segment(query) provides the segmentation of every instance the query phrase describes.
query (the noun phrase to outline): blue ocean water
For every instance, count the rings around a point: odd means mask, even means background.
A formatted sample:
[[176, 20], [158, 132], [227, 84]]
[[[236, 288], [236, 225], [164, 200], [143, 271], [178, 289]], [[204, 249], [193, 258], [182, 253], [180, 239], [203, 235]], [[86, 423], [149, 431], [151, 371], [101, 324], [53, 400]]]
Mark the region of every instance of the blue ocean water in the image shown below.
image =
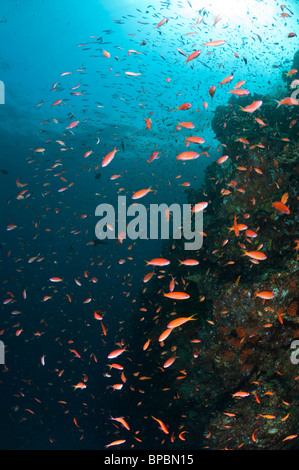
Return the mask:
[[[151, 187], [152, 191], [140, 201], [149, 208], [150, 204], [187, 204], [190, 191], [201, 189], [207, 168], [227, 152], [212, 127], [216, 107], [230, 108], [230, 91], [239, 81], [254, 96], [267, 96], [272, 102], [291, 92], [281, 75], [290, 71], [298, 45], [296, 33], [298, 28], [298, 2], [291, 0], [283, 7], [276, 1], [169, 1], [33, 0], [22, 2], [2, 0], [0, 14], [0, 39], [1, 43], [0, 78], [5, 87], [5, 104], [0, 104], [1, 162], [1, 238], [2, 308], [0, 329], [6, 355], [0, 378], [2, 427], [0, 448], [5, 449], [104, 449], [111, 441], [124, 440], [125, 448], [156, 449], [171, 446], [170, 439], [163, 445], [163, 433], [151, 416], [164, 420], [167, 399], [161, 398], [161, 408], [157, 409], [158, 396], [155, 382], [144, 394], [142, 387], [130, 384], [129, 378], [139, 376], [143, 360], [148, 361], [147, 373], [158, 368], [134, 348], [136, 319], [148, 315], [142, 295], [146, 285], [143, 278], [149, 271], [145, 261], [166, 256], [168, 246], [164, 240], [108, 240], [98, 245], [95, 233], [95, 209], [102, 202], [117, 207], [118, 196], [126, 196], [129, 205], [135, 192]], [[124, 364], [124, 374], [109, 367], [108, 353], [129, 344], [128, 352], [115, 361]], [[149, 303], [158, 316], [162, 288], [150, 293]], [[201, 152], [200, 158], [183, 163], [175, 158], [183, 151]], [[185, 138], [192, 135], [203, 137], [203, 144], [186, 147]], [[129, 433], [114, 420], [110, 417], [124, 417], [131, 424]], [[116, 147], [118, 151], [109, 165], [102, 167], [103, 158]], [[166, 422], [174, 427], [178, 410], [172, 413], [168, 409]], [[194, 445], [186, 440], [175, 438], [179, 449]], [[193, 122], [195, 131], [181, 127], [180, 122]], [[193, 104], [189, 110], [176, 110], [185, 103]], [[183, 402], [181, 414], [188, 413], [188, 402]], [[159, 152], [157, 160], [148, 161], [153, 152]], [[221, 81], [231, 76], [233, 81], [220, 86]], [[122, 384], [121, 390], [111, 390], [112, 384]], [[201, 50], [198, 57], [190, 59], [192, 52]], [[210, 92], [212, 85], [217, 88], [213, 98]], [[151, 129], [146, 128], [146, 119], [151, 119]], [[73, 389], [79, 382], [87, 388]], [[185, 257], [195, 258], [195, 253], [185, 253]], [[147, 338], [148, 322], [142, 336]], [[223, 41], [219, 44], [203, 45], [214, 41]], [[61, 278], [60, 282], [50, 281], [54, 277]]]

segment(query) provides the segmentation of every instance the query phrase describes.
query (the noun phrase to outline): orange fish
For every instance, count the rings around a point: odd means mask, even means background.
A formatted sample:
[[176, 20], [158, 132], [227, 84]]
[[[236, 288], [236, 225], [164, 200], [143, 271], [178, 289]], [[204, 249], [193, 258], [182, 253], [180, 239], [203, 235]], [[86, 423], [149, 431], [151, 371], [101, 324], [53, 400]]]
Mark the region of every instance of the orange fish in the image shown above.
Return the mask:
[[104, 318], [96, 312], [94, 312], [94, 318], [97, 320], [101, 320]]
[[119, 150], [115, 149], [117, 148], [115, 146], [114, 150], [107, 154], [104, 158], [101, 165], [102, 167], [106, 167], [113, 159], [115, 155]]
[[139, 199], [143, 197], [149, 193], [149, 192], [153, 191], [150, 186], [150, 188], [146, 189], [140, 190], [133, 194], [132, 199]]
[[291, 70], [285, 75], [290, 76], [295, 74], [299, 71], [297, 69], [293, 69]]
[[172, 278], [170, 282], [169, 287], [170, 292], [173, 292], [175, 287], [175, 278]]
[[258, 251], [254, 251], [248, 252], [244, 250], [244, 255], [242, 256], [247, 256], [255, 260], [263, 260], [267, 259], [267, 256], [263, 253]]
[[252, 113], [254, 112], [262, 106], [263, 102], [263, 101], [258, 100], [260, 101], [255, 101], [250, 105], [249, 105], [245, 107], [246, 108], [240, 107], [242, 111], [250, 113]]
[[167, 360], [166, 361], [163, 365], [163, 368], [167, 368], [173, 364], [176, 359], [176, 357], [174, 356], [172, 357]]
[[237, 238], [239, 235], [239, 227], [237, 223], [237, 219], [235, 215], [234, 220], [234, 231]]
[[122, 370], [124, 369], [123, 366], [122, 366], [118, 364], [112, 363], [114, 364], [109, 364], [107, 365], [111, 368], [109, 369], [114, 368], [118, 370]]
[[141, 75], [141, 73], [137, 73], [129, 71], [126, 71], [125, 74], [129, 76], [137, 76]]
[[232, 397], [241, 398], [243, 398], [249, 396], [249, 393], [247, 392], [239, 391], [232, 395]]
[[61, 100], [57, 100], [50, 106], [52, 107], [57, 105], [61, 103], [63, 101]]
[[209, 47], [207, 46], [214, 47], [220, 46], [226, 43], [226, 41], [222, 40], [218, 40], [214, 41], [208, 42], [204, 44], [204, 47]]
[[214, 26], [220, 21], [221, 17], [220, 15], [217, 15], [214, 20], [213, 25]]
[[61, 282], [64, 280], [58, 277], [53, 277], [49, 279], [51, 280], [49, 281], [56, 282]]
[[155, 28], [156, 29], [157, 29], [162, 26], [162, 25], [167, 23], [169, 21], [169, 17], [162, 19]]
[[267, 125], [263, 122], [265, 121], [263, 121], [259, 118], [255, 118], [256, 122], [262, 126], [266, 126]]
[[195, 136], [190, 136], [192, 137], [185, 137], [186, 141], [193, 143], [200, 144], [201, 144], [205, 143], [205, 140], [203, 138]]
[[186, 259], [188, 260], [180, 261], [179, 260], [180, 264], [180, 265], [193, 266], [195, 266], [199, 264], [199, 261], [198, 261], [194, 259]]
[[188, 62], [193, 60], [198, 57], [201, 53], [203, 51], [199, 50], [194, 51], [192, 54], [191, 53], [188, 57], [186, 61], [187, 64]]
[[195, 127], [192, 122], [179, 122], [178, 125], [184, 128], [190, 129], [194, 129]]
[[179, 434], [179, 438], [184, 441], [185, 441], [185, 437], [184, 439], [183, 434], [189, 432], [187, 431], [183, 431]]
[[225, 84], [227, 84], [231, 82], [234, 78], [234, 77], [233, 73], [232, 75], [230, 75], [226, 77], [219, 83], [220, 85], [220, 87]]
[[236, 90], [232, 90], [228, 91], [228, 93], [233, 94], [237, 96], [246, 96], [250, 94], [250, 91], [243, 89], [234, 89]]
[[159, 337], [158, 341], [161, 342], [162, 342], [169, 336], [172, 331], [172, 329], [168, 328], [159, 336]]
[[86, 388], [87, 386], [82, 382], [77, 383], [79, 384], [73, 385], [74, 389], [75, 390], [79, 388], [80, 390], [81, 388], [81, 390]]
[[291, 435], [287, 436], [287, 437], [282, 440], [285, 441], [293, 439], [297, 437], [297, 435]]
[[124, 419], [125, 418], [119, 417], [113, 418], [111, 415], [110, 419], [121, 423], [127, 430], [130, 430], [130, 426], [128, 424]]
[[271, 299], [276, 295], [273, 292], [265, 291], [261, 292], [257, 292], [255, 293], [255, 297], [257, 297], [261, 298], [265, 300], [267, 299]]
[[80, 354], [75, 350], [71, 349], [70, 348], [70, 352], [74, 353], [76, 357], [81, 358]]
[[153, 272], [149, 273], [148, 273], [144, 276], [143, 281], [145, 283], [149, 281], [153, 276], [155, 273]]
[[246, 237], [253, 238], [257, 237], [257, 233], [251, 230], [246, 230], [245, 233]]
[[79, 124], [79, 121], [73, 121], [73, 122], [69, 124], [69, 126], [65, 129], [73, 129], [75, 127]]
[[234, 89], [240, 88], [242, 86], [247, 82], [243, 80], [244, 81], [239, 81], [234, 87]]
[[217, 86], [211, 86], [209, 90], [209, 93], [212, 99], [213, 99], [214, 93], [215, 95], [216, 87]]
[[288, 198], [288, 193], [286, 193], [282, 196], [281, 201], [281, 203], [284, 204], [287, 202]]
[[153, 419], [157, 421], [160, 425], [161, 430], [162, 430], [164, 433], [169, 434], [169, 432], [166, 426], [163, 422], [163, 421], [160, 420], [152, 416]]
[[152, 121], [149, 117], [149, 119], [144, 118], [144, 121], [145, 119], [147, 129], [151, 130], [149, 129], [151, 129], [151, 125]]
[[289, 97], [287, 98], [285, 98], [282, 100], [281, 101], [275, 100], [278, 104], [277, 108], [278, 108], [282, 105], [287, 106], [295, 106], [299, 105], [299, 101], [293, 98]]
[[187, 152], [183, 152], [176, 157], [177, 160], [187, 161], [189, 160], [193, 160], [199, 157], [200, 156], [199, 153], [192, 151], [185, 151]]
[[188, 293], [180, 292], [170, 292], [162, 295], [165, 295], [163, 296], [174, 300], [184, 300], [190, 298], [190, 295], [186, 294]]
[[187, 110], [191, 108], [192, 106], [192, 104], [188, 103], [184, 103], [176, 109], [178, 110], [176, 111], [181, 110]]
[[227, 155], [220, 157], [217, 161], [218, 164], [221, 164], [225, 162], [229, 157], [230, 156]]
[[105, 444], [105, 448], [109, 448], [111, 446], [120, 445], [126, 442], [126, 440], [116, 440], [118, 441], [114, 441], [106, 445]]
[[146, 263], [147, 265], [160, 266], [165, 266], [170, 264], [170, 261], [166, 259], [162, 258], [155, 258], [148, 262], [147, 260]]
[[118, 349], [111, 352], [107, 357], [110, 359], [115, 358], [122, 354], [123, 352], [128, 351], [124, 348], [120, 348], [122, 349]]
[[195, 205], [192, 210], [192, 213], [196, 213], [201, 211], [205, 209], [208, 205], [208, 203], [206, 202], [202, 202], [195, 204]]
[[272, 206], [279, 211], [284, 213], [286, 214], [290, 214], [290, 211], [286, 205], [281, 202], [277, 201], [279, 202], [276, 202], [272, 203]]
[[195, 314], [189, 317], [181, 317], [171, 321], [167, 326], [167, 328], [172, 329], [180, 326], [189, 321], [194, 320], [196, 319], [192, 318], [196, 315]]

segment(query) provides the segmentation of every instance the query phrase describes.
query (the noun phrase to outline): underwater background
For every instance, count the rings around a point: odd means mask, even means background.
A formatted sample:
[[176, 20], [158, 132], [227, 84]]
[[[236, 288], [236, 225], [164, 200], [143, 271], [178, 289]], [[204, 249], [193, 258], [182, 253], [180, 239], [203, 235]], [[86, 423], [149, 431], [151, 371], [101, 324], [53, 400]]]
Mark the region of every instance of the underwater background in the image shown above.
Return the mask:
[[[0, 243], [1, 301], [0, 339], [5, 346], [5, 364], [0, 366], [0, 449], [250, 449], [298, 449], [298, 416], [299, 353], [298, 298], [298, 104], [296, 91], [299, 84], [298, 1], [291, 0], [283, 4], [274, 0], [178, 1], [27, 0], [23, 2], [2, 0], [0, 12], [0, 78], [6, 91], [0, 97], [0, 121], [1, 239]], [[129, 206], [135, 193], [148, 188], [138, 201], [149, 209], [151, 204], [197, 204], [203, 202], [203, 245], [200, 250], [186, 251], [182, 240], [120, 239], [99, 241], [95, 235], [96, 207], [104, 202], [117, 208], [118, 196], [126, 196]], [[104, 158], [116, 149], [116, 153], [103, 164]]]

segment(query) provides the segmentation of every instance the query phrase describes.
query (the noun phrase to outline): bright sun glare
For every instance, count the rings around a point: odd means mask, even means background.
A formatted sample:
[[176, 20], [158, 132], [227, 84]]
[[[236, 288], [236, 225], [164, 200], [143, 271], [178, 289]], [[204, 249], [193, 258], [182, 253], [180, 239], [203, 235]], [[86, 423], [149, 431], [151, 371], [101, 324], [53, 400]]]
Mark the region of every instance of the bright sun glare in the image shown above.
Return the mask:
[[225, 19], [233, 19], [237, 17], [242, 17], [244, 18], [247, 14], [247, 12], [256, 16], [264, 17], [273, 14], [273, 3], [266, 0], [262, 1], [256, 0], [211, 0], [207, 1], [203, 0], [189, 0], [190, 4], [192, 5], [193, 9], [195, 8], [199, 10], [204, 9], [211, 13], [217, 15], [221, 15]]

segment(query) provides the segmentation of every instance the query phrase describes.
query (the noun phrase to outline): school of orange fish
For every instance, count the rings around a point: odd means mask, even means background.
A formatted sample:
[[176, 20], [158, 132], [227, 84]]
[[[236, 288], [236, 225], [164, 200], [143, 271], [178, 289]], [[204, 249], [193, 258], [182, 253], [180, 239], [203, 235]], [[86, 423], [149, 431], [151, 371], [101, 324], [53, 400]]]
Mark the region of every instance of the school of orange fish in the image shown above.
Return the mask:
[[[108, 76], [117, 70], [116, 76], [125, 76], [127, 80], [134, 80], [132, 87], [141, 87], [138, 106], [142, 115], [143, 125], [140, 138], [148, 142], [148, 135], [157, 129], [161, 132], [171, 131], [183, 149], [178, 155], [165, 155], [165, 151], [157, 148], [144, 152], [144, 165], [148, 168], [156, 160], [167, 158], [170, 165], [177, 165], [178, 171], [191, 161], [210, 156], [207, 151], [189, 150], [188, 147], [204, 145], [205, 141], [203, 137], [196, 135], [197, 124], [188, 119], [182, 120], [181, 115], [187, 116], [197, 103], [184, 102], [172, 108], [168, 106], [165, 114], [175, 116], [171, 127], [163, 127], [161, 115], [149, 110], [146, 100], [149, 93], [142, 87], [148, 86], [142, 81], [144, 67], [142, 60], [152, 43], [151, 38], [139, 41], [140, 34], [132, 33], [132, 40], [138, 50], [124, 48], [108, 43], [102, 46], [102, 38], [93, 36], [86, 42], [76, 46], [89, 52], [92, 47], [96, 48], [96, 58], [101, 60], [102, 73]], [[58, 110], [60, 114], [66, 110], [67, 125], [55, 117], [42, 121], [43, 125], [54, 123], [57, 127], [57, 139], [45, 140], [45, 145], [33, 147], [27, 161], [30, 166], [44, 170], [43, 158], [52, 163], [45, 168], [42, 187], [42, 198], [53, 197], [56, 202], [54, 211], [46, 202], [45, 211], [59, 215], [64, 207], [64, 192], [80, 191], [80, 185], [75, 178], [71, 182], [63, 167], [75, 144], [76, 138], [80, 139], [82, 126], [88, 125], [88, 118], [81, 119], [75, 111], [70, 110], [69, 100], [62, 97], [49, 104], [44, 100], [36, 105], [41, 109], [48, 106], [47, 112]], [[197, 61], [212, 57], [221, 74], [221, 47], [230, 48], [229, 38], [222, 39], [221, 16], [213, 17], [199, 15], [184, 34], [188, 39], [194, 37], [195, 44], [185, 43], [186, 51], [179, 49], [180, 43], [176, 45], [176, 57], [189, 72], [195, 71]], [[122, 360], [125, 356], [130, 361], [126, 339], [114, 339], [113, 327], [108, 328], [104, 317], [109, 315], [100, 308], [94, 308], [92, 314], [86, 321], [93, 329], [101, 325], [101, 336], [103, 344], [111, 349], [105, 360], [105, 365], [108, 393], [117, 398], [117, 393], [125, 388], [130, 388]], [[72, 306], [77, 295], [70, 282], [81, 288], [85, 281], [96, 286], [100, 279], [91, 273], [98, 262], [94, 256], [83, 276], [76, 276], [73, 280], [64, 278], [55, 272], [55, 261], [51, 266], [51, 273], [48, 277], [48, 284], [39, 301], [50, 303], [61, 296]], [[100, 137], [91, 135], [82, 151], [82, 160], [88, 172], [109, 171], [109, 166], [115, 168], [121, 151], [120, 137], [116, 137], [117, 143], [105, 142], [107, 149], [100, 157], [97, 148], [101, 141]], [[107, 416], [107, 421], [114, 422], [110, 433], [116, 432], [117, 437], [106, 443], [105, 448], [118, 447], [124, 444], [136, 448], [138, 442], [142, 443], [142, 433], [135, 424], [130, 422], [130, 415], [117, 417]], [[206, 99], [196, 112], [200, 115], [213, 103], [218, 94], [226, 92], [237, 97], [249, 96], [251, 91], [243, 88], [247, 80], [241, 79], [230, 88], [235, 78], [234, 74], [229, 74], [216, 83], [206, 84], [207, 92]], [[148, 187], [142, 187], [142, 176], [134, 175], [136, 189], [133, 193], [125, 190], [126, 175], [134, 161], [128, 160], [127, 169], [110, 175], [111, 184], [115, 184], [115, 194], [126, 194], [132, 201], [146, 198], [147, 194], [159, 192], [155, 181]], [[83, 99], [87, 88], [81, 82], [68, 88], [63, 80], [82, 75], [83, 81], [86, 68], [82, 67], [73, 72], [63, 71], [51, 88], [51, 93], [70, 93], [72, 99]], [[163, 444], [168, 435], [167, 446], [178, 437], [182, 443], [188, 439], [188, 429], [179, 429], [176, 434], [170, 429], [166, 419], [160, 413], [158, 418], [153, 409], [151, 419]], [[163, 278], [167, 269], [171, 269], [171, 262], [157, 253], [156, 257], [146, 261], [145, 266], [152, 267], [154, 271], [146, 273], [140, 281], [140, 290], [158, 273]], [[179, 331], [187, 324], [196, 324], [196, 315], [189, 315], [186, 306], [186, 315], [169, 321], [161, 332], [158, 340], [163, 350], [165, 341], [174, 330]], [[165, 16], [160, 12], [155, 14], [157, 20], [152, 25], [151, 37], [155, 35], [163, 40], [167, 35], [167, 28], [176, 26], [175, 19]], [[168, 292], [159, 292], [156, 296], [180, 302], [189, 299], [190, 295], [182, 289], [177, 291], [178, 282], [171, 276]], [[232, 227], [228, 230], [233, 233], [237, 244], [241, 231], [244, 231], [246, 240], [250, 243], [259, 235], [254, 230], [238, 221], [239, 214], [235, 214]], [[240, 250], [240, 257], [246, 257], [252, 265], [261, 263], [268, 258], [261, 245], [252, 251], [242, 244]], [[86, 393], [89, 378], [84, 372], [82, 378], [75, 380], [70, 374], [67, 381], [61, 383], [60, 387], [71, 387], [76, 394]], [[277, 201], [272, 201], [273, 211], [281, 216], [287, 217], [291, 212], [288, 202], [288, 194], [284, 193]], [[41, 214], [33, 227], [33, 240], [38, 239], [42, 231], [51, 232], [51, 225], [45, 214]], [[239, 108], [245, 113], [251, 114], [253, 119], [262, 127], [267, 124], [258, 117], [258, 111], [263, 105], [263, 101], [253, 101], [249, 106]], [[26, 333], [26, 328], [22, 323], [22, 312], [14, 307], [10, 314], [20, 318], [12, 325], [15, 336], [22, 338]], [[68, 352], [74, 359], [83, 360], [89, 350], [85, 344], [82, 350], [73, 344], [76, 340], [68, 339]], [[31, 197], [30, 189], [20, 176], [15, 183], [19, 191], [15, 199], [22, 202]], [[171, 87], [180, 99], [181, 91], [175, 87], [176, 77], [161, 75], [161, 87]], [[9, 292], [2, 302], [6, 309], [19, 301], [19, 292]], [[299, 105], [296, 99], [287, 96], [276, 103], [291, 110]], [[194, 254], [178, 261], [179, 266], [193, 267], [200, 263]], [[176, 351], [173, 350], [167, 360], [163, 360], [164, 350], [160, 367], [164, 371], [176, 362]], [[22, 301], [28, 301], [35, 295], [33, 286], [29, 283], [22, 291]], [[256, 291], [253, 295], [267, 302], [274, 298], [275, 292], [269, 291]], [[204, 211], [212, 201], [199, 201], [192, 207], [192, 213]], [[27, 264], [43, 263], [45, 257], [39, 253], [27, 258]], [[54, 374], [63, 380], [65, 369], [61, 360], [54, 370]], [[277, 18], [286, 21], [291, 15], [282, 4]], [[79, 235], [81, 231], [74, 226], [65, 228], [68, 237]], [[96, 295], [93, 291], [81, 304], [96, 304]], [[150, 353], [151, 337], [147, 338], [140, 355]], [[202, 27], [206, 28], [210, 40], [204, 42], [199, 39]], [[241, 390], [233, 394], [233, 398], [240, 399], [250, 396], [248, 392]], [[83, 440], [84, 430], [78, 421], [78, 417], [74, 416], [73, 421]], [[217, 159], [217, 164], [222, 165], [234, 156], [225, 154]], [[48, 324], [41, 320], [41, 331], [34, 332], [34, 338], [43, 335]], [[40, 356], [40, 365], [46, 369], [49, 351]], [[7, 232], [21, 229], [11, 220], [6, 227]], [[98, 364], [99, 358], [91, 351], [88, 360]], [[39, 413], [33, 406], [24, 410], [31, 415]], [[128, 70], [121, 65], [129, 58], [132, 69]], [[57, 150], [64, 155], [51, 161], [52, 156]], [[115, 243], [122, 245], [125, 240], [121, 233]], [[299, 85], [299, 80], [292, 80], [291, 91]], [[260, 413], [261, 417], [272, 420], [276, 416]], [[134, 258], [119, 259], [118, 264], [124, 264]], [[231, 50], [237, 60], [243, 52]], [[288, 71], [287, 76], [296, 75], [298, 71], [294, 69]], [[222, 190], [222, 197], [230, 194], [230, 189]], [[299, 241], [294, 239], [294, 250], [298, 251]], [[127, 248], [133, 252], [136, 242], [132, 242]], [[294, 32], [288, 31], [288, 38], [297, 37]], [[192, 184], [188, 181], [181, 184], [184, 189]], [[285, 440], [295, 439], [298, 435], [288, 435]], [[0, 331], [4, 339], [7, 332], [5, 327]], [[251, 144], [244, 138], [239, 141], [245, 145]], [[86, 214], [77, 215], [80, 220], [87, 218]], [[246, 171], [246, 167], [238, 166], [238, 171]], [[43, 399], [35, 397], [35, 403], [41, 403]], [[59, 334], [56, 339], [59, 344], [63, 335]], [[257, 173], [262, 174], [260, 168], [253, 168]], [[87, 245], [93, 246], [97, 242], [89, 241]], [[55, 443], [55, 436], [50, 436], [50, 441]], [[60, 404], [67, 406], [66, 401], [60, 400]], [[20, 397], [23, 393], [21, 389], [16, 395]], [[182, 128], [187, 135], [182, 138]], [[141, 376], [140, 381], [150, 378]], [[119, 187], [120, 178], [124, 187]], [[146, 313], [146, 309], [142, 307], [141, 312]], [[105, 263], [101, 259], [97, 265]], [[159, 306], [155, 312], [159, 316]], [[223, 150], [220, 144], [217, 151]], [[141, 399], [137, 406], [143, 405]], [[45, 226], [43, 219], [50, 225]], [[106, 271], [109, 275], [110, 264]], [[115, 338], [120, 334], [116, 330]], [[125, 280], [130, 283], [130, 276]], [[114, 229], [108, 225], [107, 230]], [[116, 25], [120, 20], [114, 20]]]

